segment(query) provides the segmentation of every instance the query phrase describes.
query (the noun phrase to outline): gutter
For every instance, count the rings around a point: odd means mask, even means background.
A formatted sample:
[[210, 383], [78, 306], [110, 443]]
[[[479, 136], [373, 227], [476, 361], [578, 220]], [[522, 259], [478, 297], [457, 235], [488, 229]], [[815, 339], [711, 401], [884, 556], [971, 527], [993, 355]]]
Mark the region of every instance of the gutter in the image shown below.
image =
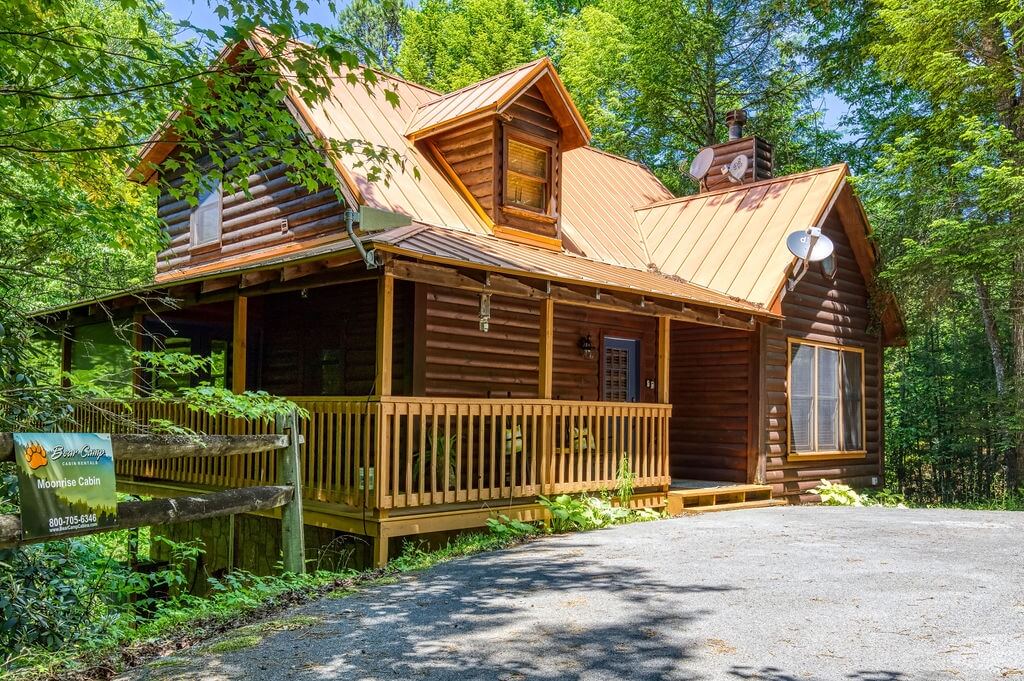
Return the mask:
[[346, 231], [352, 243], [365, 263], [368, 270], [376, 269], [381, 263], [375, 250], [368, 251], [355, 233], [354, 224], [360, 217], [360, 213], [349, 208], [347, 208], [344, 213]]

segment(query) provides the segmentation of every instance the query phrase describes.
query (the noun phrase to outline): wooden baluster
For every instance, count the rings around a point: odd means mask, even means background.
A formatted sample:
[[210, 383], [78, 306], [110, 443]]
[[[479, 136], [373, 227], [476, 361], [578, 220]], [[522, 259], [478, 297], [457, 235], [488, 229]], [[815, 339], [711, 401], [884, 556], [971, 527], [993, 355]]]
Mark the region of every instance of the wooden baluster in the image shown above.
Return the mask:
[[499, 435], [499, 431], [496, 414], [495, 413], [496, 405], [492, 403], [488, 405], [489, 417], [491, 446], [489, 456], [489, 498], [495, 498], [496, 494], [496, 488], [501, 488], [496, 477], [497, 473], [497, 466], [495, 457], [497, 456], [497, 442]]
[[426, 441], [427, 435], [427, 425], [425, 411], [425, 405], [421, 403], [418, 407], [419, 441], [418, 491], [418, 503], [422, 504], [426, 503], [424, 496], [426, 492], [426, 468], [428, 464], [427, 457]]
[[389, 471], [389, 477], [391, 481], [391, 502], [389, 507], [398, 507], [401, 475], [400, 461], [401, 455], [401, 428], [402, 422], [400, 406], [406, 405], [389, 404], [390, 416], [392, 427], [390, 442], [391, 453]]
[[474, 435], [475, 429], [475, 414], [477, 411], [476, 405], [470, 405], [467, 409], [467, 431], [466, 440], [467, 444], [466, 459], [466, 478], [467, 500], [471, 501], [475, 501], [479, 500], [479, 487], [474, 476], [474, 460], [476, 455]]
[[463, 488], [462, 476], [463, 468], [462, 464], [463, 456], [462, 439], [463, 441], [463, 418], [464, 414], [463, 405], [456, 405], [456, 427], [455, 480], [455, 490], [454, 495], [456, 501], [464, 501], [468, 499], [468, 493], [464, 493]]

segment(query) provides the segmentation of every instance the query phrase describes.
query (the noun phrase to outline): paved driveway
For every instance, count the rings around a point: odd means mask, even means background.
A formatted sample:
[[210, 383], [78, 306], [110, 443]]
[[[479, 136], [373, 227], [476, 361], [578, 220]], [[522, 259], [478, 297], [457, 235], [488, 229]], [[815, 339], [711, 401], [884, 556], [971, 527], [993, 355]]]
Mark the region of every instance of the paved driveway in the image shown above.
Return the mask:
[[351, 597], [314, 603], [288, 614], [298, 628], [271, 633], [256, 646], [226, 653], [195, 652], [181, 660], [135, 673], [134, 678], [215, 679], [500, 679], [508, 681], [533, 679], [842, 680], [1024, 679], [1024, 514], [950, 511], [797, 507], [708, 514], [546, 539], [506, 551], [460, 560]]

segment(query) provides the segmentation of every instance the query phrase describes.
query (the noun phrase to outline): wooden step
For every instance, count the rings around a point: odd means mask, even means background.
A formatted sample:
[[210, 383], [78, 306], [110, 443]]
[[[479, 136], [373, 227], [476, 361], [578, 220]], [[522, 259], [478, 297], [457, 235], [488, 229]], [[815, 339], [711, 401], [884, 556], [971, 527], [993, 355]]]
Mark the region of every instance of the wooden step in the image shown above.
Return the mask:
[[668, 492], [666, 509], [669, 515], [679, 515], [686, 512], [704, 512], [710, 510], [725, 510], [760, 507], [785, 503], [780, 500], [773, 500], [771, 485], [738, 484], [701, 488], [674, 489]]
[[748, 509], [770, 507], [786, 505], [786, 501], [782, 499], [768, 499], [764, 500], [721, 504], [709, 506], [700, 506], [686, 507], [682, 513], [683, 515], [723, 511]]
[[717, 487], [670, 489], [669, 494], [676, 495], [681, 497], [706, 496], [711, 494], [749, 492], [771, 494], [771, 485], [743, 484], [737, 484]]

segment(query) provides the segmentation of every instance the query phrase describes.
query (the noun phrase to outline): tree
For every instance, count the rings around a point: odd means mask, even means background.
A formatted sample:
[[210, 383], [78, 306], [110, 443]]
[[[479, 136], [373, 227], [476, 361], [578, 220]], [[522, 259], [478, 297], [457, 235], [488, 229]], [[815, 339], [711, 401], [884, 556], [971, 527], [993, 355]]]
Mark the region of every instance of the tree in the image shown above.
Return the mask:
[[551, 34], [546, 16], [526, 0], [425, 0], [418, 9], [408, 11], [401, 22], [405, 35], [397, 61], [398, 70], [407, 78], [442, 91], [454, 90], [537, 58], [549, 45]]
[[[380, 176], [401, 159], [397, 152], [351, 140], [318, 140], [302, 135], [283, 103], [288, 92], [312, 105], [328, 96], [337, 79], [362, 87], [375, 87], [376, 73], [360, 68], [356, 53], [332, 30], [294, 17], [291, 2], [225, 0], [215, 7], [226, 26], [218, 30], [173, 24], [156, 0], [15, 0], [0, 5], [0, 170], [5, 178], [0, 188], [0, 304], [0, 430], [41, 415], [41, 392], [62, 400], [71, 396], [55, 387], [39, 385], [29, 342], [43, 330], [29, 311], [83, 297], [100, 297], [130, 288], [152, 277], [153, 255], [162, 239], [153, 204], [159, 188], [131, 182], [126, 173], [139, 149], [174, 108], [184, 106], [165, 132], [178, 138], [180, 151], [168, 165], [183, 171], [183, 183], [167, 189], [193, 203], [202, 177], [209, 174], [235, 189], [245, 189], [246, 178], [268, 157], [289, 163], [294, 181], [309, 187], [338, 186], [338, 180], [325, 161], [324, 154], [353, 156]], [[247, 39], [260, 47], [215, 60], [218, 52]], [[187, 29], [194, 37], [182, 41], [180, 30]]]
[[[992, 365], [993, 384], [1000, 397], [1011, 400], [1004, 424], [1012, 440], [1005, 448], [1006, 487], [1011, 491], [1020, 488], [1024, 469], [1024, 215], [1024, 103], [1020, 96], [1024, 83], [1024, 11], [1018, 3], [993, 1], [951, 2], [882, 0], [869, 6], [876, 37], [864, 46], [864, 54], [891, 89], [913, 102], [894, 140], [881, 148], [872, 195], [902, 196], [907, 204], [897, 211], [913, 220], [893, 229], [901, 237], [891, 277], [945, 284], [951, 291], [966, 291], [975, 298]], [[1009, 335], [999, 331], [1001, 323], [1008, 323]]]
[[647, 163], [670, 187], [678, 191], [688, 187], [677, 167], [700, 148], [722, 141], [725, 133], [724, 115], [729, 109], [748, 108], [753, 112], [751, 131], [775, 143], [778, 169], [786, 173], [819, 164], [833, 156], [836, 136], [821, 129], [820, 115], [811, 107], [812, 82], [800, 67], [791, 39], [799, 14], [774, 2], [745, 2], [741, 0], [602, 0], [565, 20], [558, 42], [559, 69], [583, 114], [590, 123], [597, 145]]
[[340, 11], [338, 33], [351, 40], [358, 48], [365, 63], [393, 72], [397, 71], [397, 58], [403, 37], [401, 22], [407, 8], [403, 0], [354, 0]]

